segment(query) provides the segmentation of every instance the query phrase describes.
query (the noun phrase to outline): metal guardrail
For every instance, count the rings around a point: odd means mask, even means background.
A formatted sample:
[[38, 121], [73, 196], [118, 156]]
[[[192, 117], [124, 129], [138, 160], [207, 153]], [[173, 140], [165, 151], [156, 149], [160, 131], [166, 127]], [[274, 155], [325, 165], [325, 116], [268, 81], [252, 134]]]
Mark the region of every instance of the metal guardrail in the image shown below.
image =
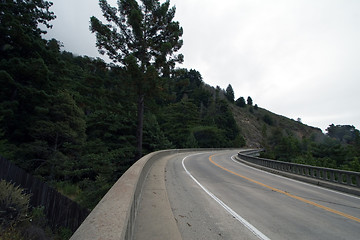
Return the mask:
[[[256, 150], [245, 152], [239, 152], [238, 157], [248, 162], [276, 170], [290, 173], [307, 177], [329, 182], [360, 188], [360, 172], [347, 171], [335, 169], [318, 167], [309, 165], [298, 164], [267, 159], [251, 156], [252, 155], [256, 154]], [[257, 153], [261, 152], [257, 149]]]

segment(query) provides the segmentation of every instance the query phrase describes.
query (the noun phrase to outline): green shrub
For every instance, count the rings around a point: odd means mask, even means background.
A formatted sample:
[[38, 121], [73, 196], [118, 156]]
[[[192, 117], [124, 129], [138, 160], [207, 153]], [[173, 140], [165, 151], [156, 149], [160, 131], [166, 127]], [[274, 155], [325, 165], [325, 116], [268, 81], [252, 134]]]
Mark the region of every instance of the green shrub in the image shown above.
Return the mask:
[[13, 227], [9, 227], [4, 229], [0, 228], [0, 240], [24, 240], [24, 238], [22, 236], [21, 232], [17, 229]]
[[234, 142], [233, 147], [242, 147], [246, 146], [246, 142], [245, 138], [241, 135], [240, 134], [235, 138]]
[[45, 213], [45, 207], [43, 206], [39, 206], [37, 207], [33, 207], [31, 213], [30, 220], [29, 220], [32, 224], [37, 226], [44, 227], [44, 229], [47, 225], [47, 221]]
[[263, 121], [267, 124], [271, 126], [274, 125], [274, 121], [273, 120], [270, 116], [271, 115], [265, 114], [263, 117]]
[[30, 194], [24, 193], [24, 190], [17, 186], [4, 180], [0, 180], [0, 225], [3, 229], [14, 226], [19, 223], [27, 219], [28, 217], [28, 211], [30, 198]]
[[108, 182], [106, 178], [102, 175], [98, 175], [100, 176], [97, 176], [95, 181], [91, 181], [88, 179], [84, 179], [81, 184], [81, 186], [84, 190], [81, 193], [79, 197], [79, 201], [80, 205], [84, 207], [89, 209], [93, 209], [101, 199], [107, 192], [111, 187], [113, 184]]
[[192, 129], [192, 132], [200, 148], [224, 147], [228, 145], [228, 143], [227, 143], [224, 135], [225, 135], [224, 131], [223, 131], [216, 127], [212, 126], [197, 126]]
[[57, 236], [56, 239], [61, 240], [67, 240], [71, 238], [69, 237], [71, 237], [73, 233], [70, 229], [62, 227], [60, 227], [57, 232]]
[[58, 182], [54, 184], [56, 187], [57, 191], [61, 193], [61, 194], [66, 196], [72, 200], [75, 201], [80, 194], [81, 193], [81, 189], [76, 185], [71, 183], [72, 182]]
[[[33, 207], [29, 213], [29, 206], [30, 194], [26, 194], [23, 189], [2, 179], [0, 182], [0, 240], [42, 240], [53, 239], [53, 234], [47, 223], [43, 206], [39, 207]], [[60, 236], [59, 239], [65, 239]]]

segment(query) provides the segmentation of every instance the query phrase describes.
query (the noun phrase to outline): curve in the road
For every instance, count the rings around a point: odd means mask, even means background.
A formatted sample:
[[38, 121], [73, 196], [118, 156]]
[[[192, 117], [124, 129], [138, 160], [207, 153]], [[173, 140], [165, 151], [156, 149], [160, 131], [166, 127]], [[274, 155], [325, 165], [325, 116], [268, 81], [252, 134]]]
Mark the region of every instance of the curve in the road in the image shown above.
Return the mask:
[[276, 188], [272, 187], [260, 182], [237, 173], [224, 167], [217, 163], [212, 160], [212, 157], [216, 155], [216, 154], [209, 156], [209, 161], [216, 166], [230, 173], [240, 177], [258, 185], [262, 186], [271, 190], [285, 195], [305, 203], [309, 204], [327, 211], [341, 216], [355, 221], [360, 223], [360, 219], [356, 217], [350, 215], [336, 210], [319, 204], [314, 202], [295, 195], [289, 193]]
[[253, 239], [257, 238], [268, 239], [358, 239], [358, 229], [360, 221], [359, 214], [360, 209], [358, 197], [302, 182], [286, 178], [247, 166], [234, 159], [234, 152], [228, 151], [219, 151], [217, 152], [205, 152], [197, 154], [184, 155], [179, 158], [170, 160], [168, 166], [168, 177], [169, 183], [168, 187], [170, 202], [182, 236], [186, 239], [208, 239], [214, 230], [220, 237], [210, 239], [219, 239], [226, 236], [227, 239]]

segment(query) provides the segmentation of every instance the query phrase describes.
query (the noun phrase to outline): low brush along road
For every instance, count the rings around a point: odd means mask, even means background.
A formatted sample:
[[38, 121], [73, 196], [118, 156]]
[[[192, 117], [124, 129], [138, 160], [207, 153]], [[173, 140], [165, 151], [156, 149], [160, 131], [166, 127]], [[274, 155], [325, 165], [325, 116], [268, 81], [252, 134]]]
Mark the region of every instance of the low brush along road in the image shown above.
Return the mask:
[[[321, 239], [360, 239], [360, 198], [271, 174], [245, 165], [236, 160], [237, 151], [219, 151], [215, 152], [189, 153], [173, 155], [166, 160], [164, 178], [166, 189], [164, 195], [170, 204], [172, 215], [182, 239]], [[146, 220], [140, 207], [138, 218], [140, 222], [135, 229], [135, 239], [140, 239], [136, 233], [141, 230], [141, 219]], [[157, 214], [152, 214], [154, 220]], [[153, 208], [156, 208], [156, 204], [152, 204]], [[171, 234], [167, 239], [172, 239]], [[142, 201], [146, 202], [145, 197]]]

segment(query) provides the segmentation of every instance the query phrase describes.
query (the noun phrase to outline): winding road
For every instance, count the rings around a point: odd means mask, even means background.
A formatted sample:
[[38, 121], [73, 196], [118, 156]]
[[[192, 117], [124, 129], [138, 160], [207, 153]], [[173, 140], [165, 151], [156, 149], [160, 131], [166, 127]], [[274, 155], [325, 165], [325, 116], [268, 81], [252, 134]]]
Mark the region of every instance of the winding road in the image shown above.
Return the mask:
[[183, 239], [337, 239], [360, 239], [360, 198], [331, 190], [285, 178], [250, 167], [236, 160], [237, 151], [219, 151], [215, 152], [187, 153], [177, 154], [168, 159], [165, 169], [165, 182], [167, 195], [176, 222]]

